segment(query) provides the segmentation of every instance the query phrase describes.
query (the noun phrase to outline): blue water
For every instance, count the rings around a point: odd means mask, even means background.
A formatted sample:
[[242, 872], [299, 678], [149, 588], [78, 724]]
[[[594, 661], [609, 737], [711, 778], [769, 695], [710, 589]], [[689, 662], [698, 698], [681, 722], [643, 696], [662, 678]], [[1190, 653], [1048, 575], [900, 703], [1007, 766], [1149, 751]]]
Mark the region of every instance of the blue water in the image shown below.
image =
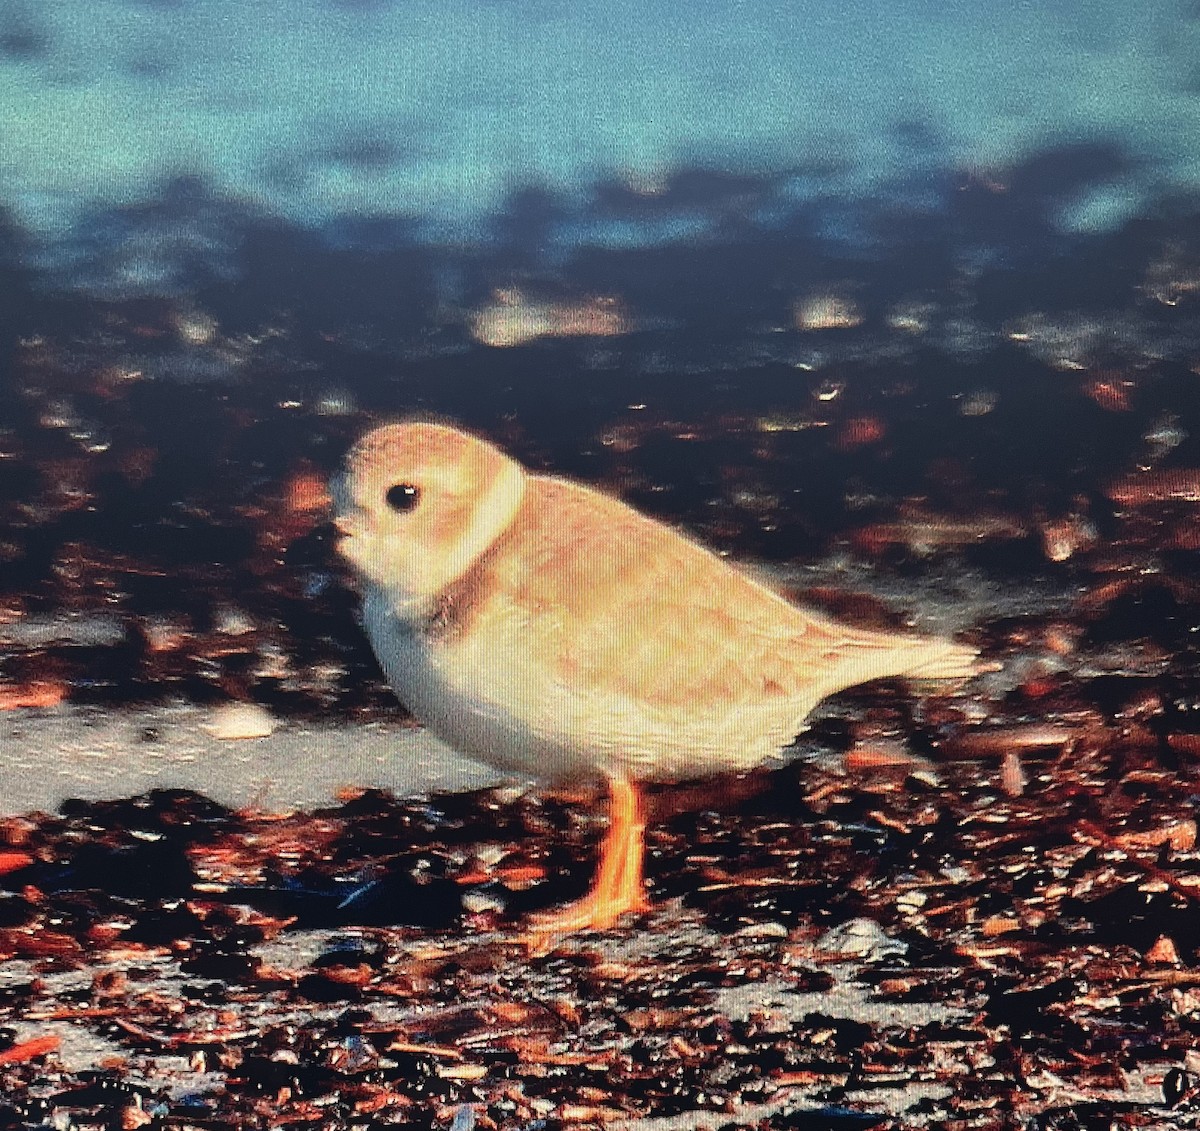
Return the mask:
[[898, 198], [934, 208], [962, 175], [999, 185], [1019, 163], [1057, 147], [1098, 146], [1122, 155], [1056, 208], [1063, 230], [1110, 230], [1167, 195], [1193, 194], [1200, 179], [1200, 11], [1186, 0], [1011, 3], [855, 0], [606, 1], [598, 4], [513, 0], [0, 0], [0, 204], [50, 249], [96, 229], [97, 216], [157, 198], [165, 184], [184, 176], [239, 208], [305, 225], [334, 225], [345, 217], [402, 219], [422, 240], [480, 244], [492, 237], [497, 219], [521, 193], [548, 197], [562, 210], [553, 238], [567, 244], [703, 239], [715, 221], [704, 209], [684, 204], [631, 218], [596, 214], [597, 186], [614, 182], [652, 203], [685, 167], [756, 178], [770, 187], [746, 207], [746, 222], [768, 226], [804, 200]]

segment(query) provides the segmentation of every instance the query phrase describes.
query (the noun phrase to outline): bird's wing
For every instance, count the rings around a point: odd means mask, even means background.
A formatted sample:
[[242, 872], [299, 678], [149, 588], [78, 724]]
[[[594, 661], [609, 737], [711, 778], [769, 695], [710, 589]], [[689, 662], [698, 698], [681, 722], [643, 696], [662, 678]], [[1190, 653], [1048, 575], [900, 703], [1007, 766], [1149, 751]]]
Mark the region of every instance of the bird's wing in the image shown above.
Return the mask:
[[529, 642], [541, 663], [556, 671], [558, 678], [583, 690], [622, 694], [659, 709], [705, 709], [788, 700], [806, 709], [823, 696], [859, 682], [934, 664], [936, 649], [970, 652], [948, 642], [857, 630], [797, 608], [699, 545], [609, 497], [562, 481], [533, 478], [538, 504], [522, 519], [498, 565], [506, 598], [520, 605], [530, 623]]
[[634, 599], [608, 605], [575, 644], [580, 675], [589, 685], [606, 686], [667, 710], [680, 705], [723, 707], [785, 700], [809, 707], [826, 695], [855, 683], [898, 672], [904, 661], [897, 653], [901, 638], [856, 630], [794, 607], [735, 570], [710, 571], [692, 570], [677, 559], [670, 574], [655, 565], [647, 568], [646, 584]]

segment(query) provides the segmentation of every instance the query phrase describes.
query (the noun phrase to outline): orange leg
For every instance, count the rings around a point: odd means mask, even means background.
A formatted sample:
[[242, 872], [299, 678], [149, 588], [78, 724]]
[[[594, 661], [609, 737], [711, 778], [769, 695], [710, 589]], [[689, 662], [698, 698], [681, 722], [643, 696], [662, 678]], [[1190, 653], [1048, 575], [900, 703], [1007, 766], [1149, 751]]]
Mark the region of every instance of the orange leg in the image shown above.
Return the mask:
[[650, 906], [644, 892], [643, 865], [645, 823], [638, 786], [623, 778], [609, 778], [610, 802], [609, 827], [602, 845], [599, 864], [591, 888], [582, 898], [555, 911], [534, 915], [527, 939], [532, 948], [539, 951], [547, 949], [554, 937], [584, 930], [606, 930], [624, 913], [645, 911]]

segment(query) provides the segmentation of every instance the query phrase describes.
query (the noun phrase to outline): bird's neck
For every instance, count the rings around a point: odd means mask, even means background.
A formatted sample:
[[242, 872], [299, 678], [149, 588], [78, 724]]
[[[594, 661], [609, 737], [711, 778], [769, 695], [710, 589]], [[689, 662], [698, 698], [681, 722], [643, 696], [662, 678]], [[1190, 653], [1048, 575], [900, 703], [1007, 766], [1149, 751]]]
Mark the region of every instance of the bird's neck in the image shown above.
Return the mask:
[[370, 620], [386, 618], [409, 630], [418, 630], [435, 614], [439, 601], [437, 596], [419, 595], [415, 596], [399, 588], [370, 583], [362, 588], [364, 618]]

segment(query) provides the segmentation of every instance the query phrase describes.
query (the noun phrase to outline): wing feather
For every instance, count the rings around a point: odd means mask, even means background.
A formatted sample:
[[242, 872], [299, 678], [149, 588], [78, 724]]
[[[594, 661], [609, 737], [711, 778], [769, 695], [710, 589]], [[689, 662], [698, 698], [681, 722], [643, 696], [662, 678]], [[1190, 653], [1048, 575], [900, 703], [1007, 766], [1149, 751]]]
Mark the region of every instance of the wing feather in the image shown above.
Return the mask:
[[968, 675], [972, 650], [944, 641], [856, 630], [798, 608], [688, 538], [605, 495], [565, 481], [531, 475], [524, 504], [514, 523], [464, 581], [459, 597], [474, 619], [519, 615], [536, 661], [582, 691], [623, 695], [663, 711], [719, 709], [789, 700], [808, 708], [825, 695], [858, 682], [937, 665]]

